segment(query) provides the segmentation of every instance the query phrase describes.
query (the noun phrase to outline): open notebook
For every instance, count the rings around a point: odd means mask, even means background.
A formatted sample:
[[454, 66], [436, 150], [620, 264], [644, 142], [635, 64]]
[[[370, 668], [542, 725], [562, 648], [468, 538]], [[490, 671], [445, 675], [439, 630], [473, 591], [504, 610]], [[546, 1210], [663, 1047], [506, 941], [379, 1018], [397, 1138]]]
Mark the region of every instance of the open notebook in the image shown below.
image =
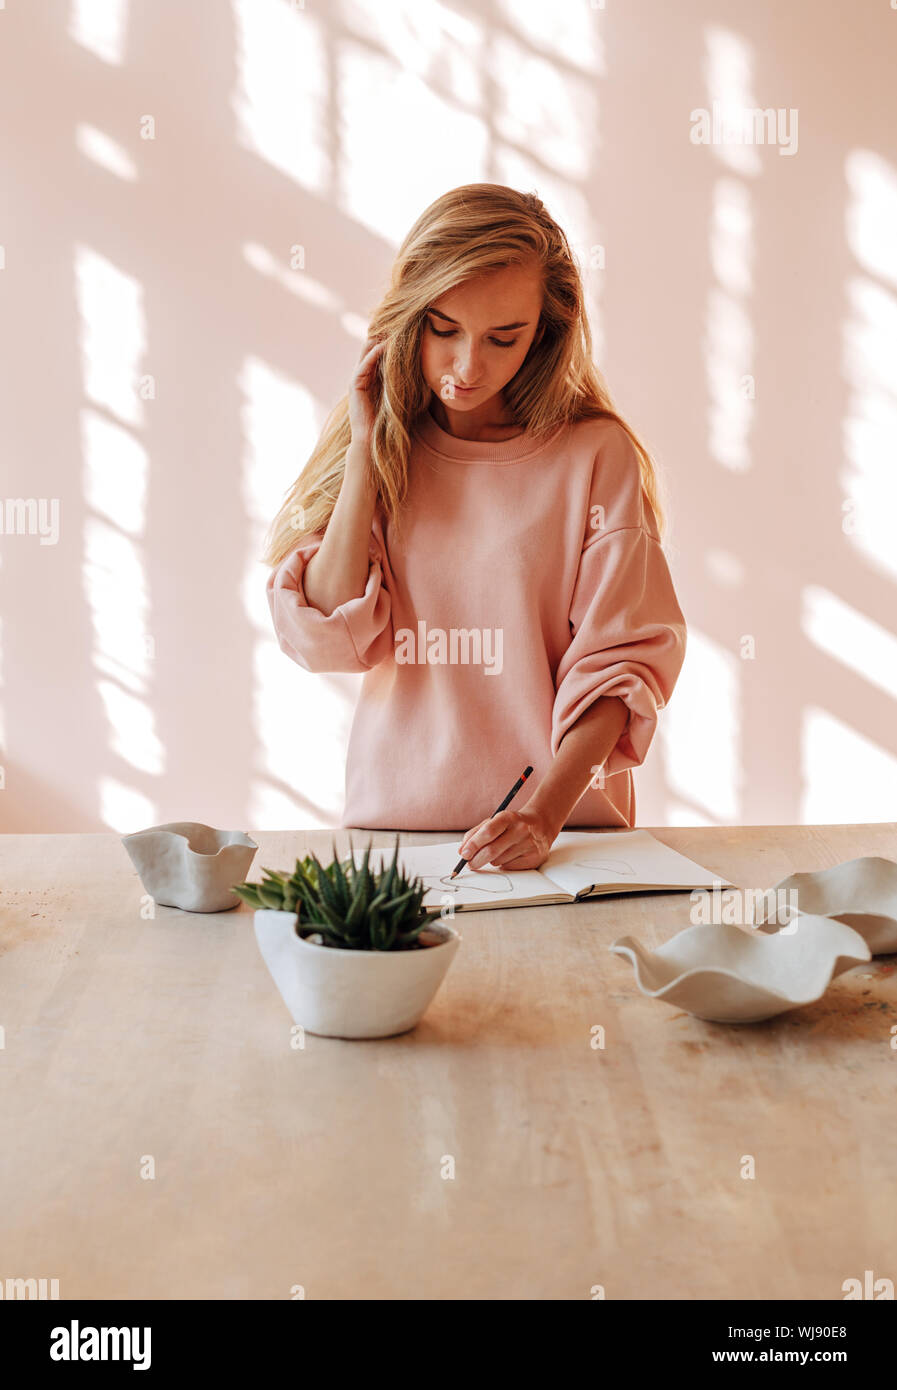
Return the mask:
[[[451, 841], [420, 846], [399, 847], [399, 864], [405, 874], [419, 876], [428, 887], [421, 904], [426, 910], [444, 905], [443, 894], [451, 894], [456, 910], [470, 910], [564, 903], [612, 893], [685, 891], [735, 886], [660, 842], [645, 830], [563, 831], [555, 839], [549, 856], [539, 869], [511, 872], [485, 865], [477, 871], [464, 867], [454, 880], [449, 877], [459, 858], [460, 835]], [[392, 861], [394, 847], [371, 850], [370, 865], [378, 868]]]

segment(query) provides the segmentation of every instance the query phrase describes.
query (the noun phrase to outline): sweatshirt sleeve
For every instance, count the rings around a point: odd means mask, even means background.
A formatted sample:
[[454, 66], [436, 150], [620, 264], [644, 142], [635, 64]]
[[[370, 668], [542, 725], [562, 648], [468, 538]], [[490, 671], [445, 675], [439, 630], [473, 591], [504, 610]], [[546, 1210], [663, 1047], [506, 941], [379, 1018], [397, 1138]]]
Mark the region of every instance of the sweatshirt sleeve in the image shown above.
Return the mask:
[[[640, 491], [631, 456], [625, 481], [623, 510], [617, 513], [617, 519], [639, 519], [641, 523], [588, 531], [582, 549], [569, 612], [572, 639], [556, 670], [551, 742], [554, 757], [565, 734], [590, 705], [603, 696], [619, 697], [629, 708], [628, 721], [603, 767], [606, 776], [643, 763], [655, 731], [658, 713], [669, 701], [684, 660], [688, 632], [651, 510]], [[598, 484], [606, 492], [607, 475]]]
[[345, 601], [326, 616], [308, 601], [304, 587], [304, 576], [307, 565], [322, 544], [323, 532], [308, 537], [271, 572], [267, 579], [266, 593], [280, 649], [299, 665], [311, 672], [364, 672], [377, 664], [394, 650], [391, 614], [391, 596], [383, 576], [383, 556], [378, 538], [372, 529], [369, 547], [369, 570], [363, 595]]

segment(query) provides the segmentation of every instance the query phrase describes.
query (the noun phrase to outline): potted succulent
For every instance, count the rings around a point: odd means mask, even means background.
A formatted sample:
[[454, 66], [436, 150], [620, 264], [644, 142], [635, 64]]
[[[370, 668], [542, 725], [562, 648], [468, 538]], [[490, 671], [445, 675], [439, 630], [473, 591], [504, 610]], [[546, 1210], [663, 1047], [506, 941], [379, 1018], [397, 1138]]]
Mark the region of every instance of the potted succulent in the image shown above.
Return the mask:
[[421, 904], [426, 888], [420, 879], [409, 879], [398, 869], [398, 835], [391, 863], [378, 870], [370, 869], [370, 843], [359, 867], [352, 856], [340, 862], [333, 845], [333, 860], [325, 868], [313, 854], [297, 860], [292, 874], [262, 868], [266, 877], [259, 883], [243, 882], [231, 890], [254, 909], [254, 928], [261, 954], [295, 1022], [312, 1034], [345, 1038], [378, 1038], [410, 1031], [419, 1021], [437, 991], [457, 951], [461, 934], [441, 918], [441, 910], [422, 911]]

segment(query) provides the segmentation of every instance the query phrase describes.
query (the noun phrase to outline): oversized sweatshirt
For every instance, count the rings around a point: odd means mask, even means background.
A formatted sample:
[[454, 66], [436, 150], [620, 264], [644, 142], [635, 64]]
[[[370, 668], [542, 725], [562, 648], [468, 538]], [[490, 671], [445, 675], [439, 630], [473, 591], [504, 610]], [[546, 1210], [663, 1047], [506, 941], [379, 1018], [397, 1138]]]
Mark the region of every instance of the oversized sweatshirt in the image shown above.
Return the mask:
[[373, 518], [365, 590], [325, 615], [308, 602], [302, 576], [324, 533], [309, 535], [267, 576], [267, 596], [280, 649], [309, 672], [364, 672], [348, 743], [342, 828], [465, 832], [492, 815], [528, 764], [534, 770], [508, 808], [520, 810], [548, 771], [570, 726], [600, 697], [618, 696], [628, 707], [628, 720], [602, 770], [594, 759], [583, 768], [585, 790], [564, 821], [567, 827], [634, 826], [635, 800], [631, 768], [642, 764], [685, 657], [686, 629], [650, 504], [642, 491], [637, 452], [618, 422], [603, 418], [559, 427], [546, 439], [525, 433], [501, 442], [473, 442], [449, 435], [425, 410], [414, 425], [401, 542], [379, 502]]

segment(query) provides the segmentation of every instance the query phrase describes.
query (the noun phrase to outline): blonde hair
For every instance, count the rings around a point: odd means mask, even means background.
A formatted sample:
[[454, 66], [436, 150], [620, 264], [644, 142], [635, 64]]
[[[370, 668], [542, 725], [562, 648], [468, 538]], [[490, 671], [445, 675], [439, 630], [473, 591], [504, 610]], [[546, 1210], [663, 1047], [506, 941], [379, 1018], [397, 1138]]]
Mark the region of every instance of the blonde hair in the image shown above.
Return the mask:
[[[427, 307], [447, 291], [470, 278], [512, 264], [536, 263], [541, 269], [543, 296], [540, 327], [523, 363], [501, 394], [514, 423], [538, 436], [561, 425], [594, 418], [613, 418], [623, 427], [637, 451], [643, 491], [654, 512], [661, 537], [666, 525], [656, 467], [646, 447], [615, 409], [604, 379], [592, 359], [592, 342], [579, 269], [564, 233], [536, 195], [496, 184], [476, 183], [452, 189], [435, 200], [418, 218], [400, 246], [393, 265], [389, 287], [370, 319], [370, 340], [387, 339], [371, 392], [375, 410], [370, 446], [370, 462], [379, 502], [401, 535], [401, 508], [407, 491], [409, 458], [415, 420], [429, 405], [431, 393], [420, 368], [421, 342]], [[287, 495], [267, 534], [263, 562], [274, 568], [309, 535], [326, 529], [341, 488], [346, 453], [351, 440], [347, 392], [330, 412], [311, 456]]]

